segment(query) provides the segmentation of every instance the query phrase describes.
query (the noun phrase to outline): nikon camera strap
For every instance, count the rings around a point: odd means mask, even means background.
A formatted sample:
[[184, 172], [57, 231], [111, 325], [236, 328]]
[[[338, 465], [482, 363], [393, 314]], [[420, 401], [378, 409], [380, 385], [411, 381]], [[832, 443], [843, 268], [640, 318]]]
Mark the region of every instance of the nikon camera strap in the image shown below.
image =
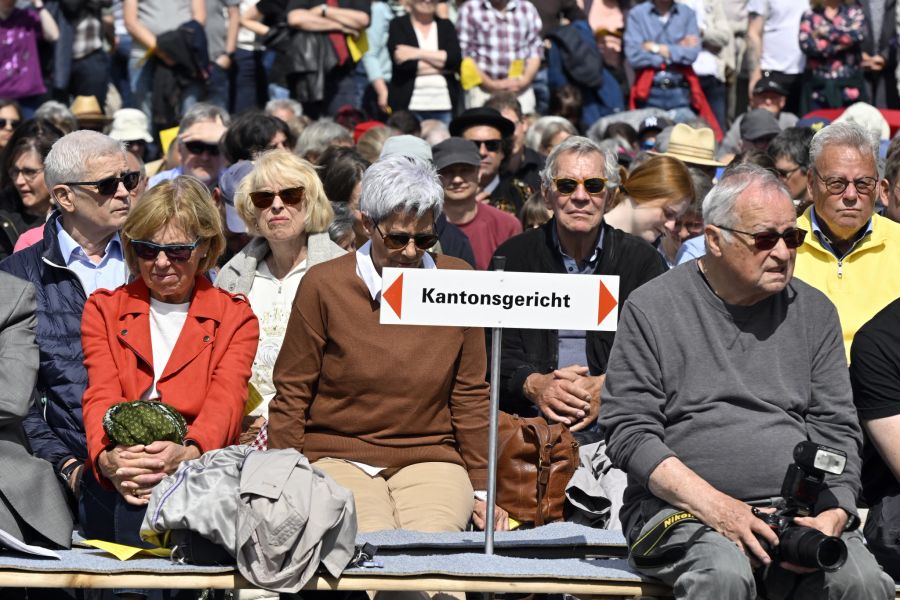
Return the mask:
[[673, 563], [684, 557], [688, 548], [706, 531], [706, 527], [701, 528], [684, 543], [669, 546], [660, 552], [658, 546], [670, 533], [676, 527], [685, 523], [701, 523], [692, 513], [685, 511], [679, 511], [661, 520], [631, 545], [631, 557], [637, 567], [654, 568]]

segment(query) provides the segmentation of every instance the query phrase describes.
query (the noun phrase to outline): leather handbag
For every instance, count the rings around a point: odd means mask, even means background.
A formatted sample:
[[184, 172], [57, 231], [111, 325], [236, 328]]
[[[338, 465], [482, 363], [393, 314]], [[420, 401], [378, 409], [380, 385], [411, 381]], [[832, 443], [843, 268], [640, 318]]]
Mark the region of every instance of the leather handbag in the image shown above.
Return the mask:
[[537, 526], [564, 519], [565, 489], [579, 464], [579, 445], [566, 425], [549, 423], [542, 417], [525, 418], [500, 411], [498, 434], [497, 504], [506, 510], [510, 516], [520, 522]]

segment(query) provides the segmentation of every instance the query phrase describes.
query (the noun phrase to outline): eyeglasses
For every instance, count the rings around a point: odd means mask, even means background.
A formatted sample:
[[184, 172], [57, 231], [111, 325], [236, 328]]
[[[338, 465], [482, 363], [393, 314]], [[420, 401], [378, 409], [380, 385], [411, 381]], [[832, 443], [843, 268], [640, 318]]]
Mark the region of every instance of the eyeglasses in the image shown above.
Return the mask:
[[20, 123], [22, 121], [15, 119], [8, 119], [0, 118], [0, 128], [4, 129], [8, 127], [12, 129], [16, 128]]
[[[842, 194], [851, 182], [842, 178], [831, 178], [825, 179], [814, 169], [816, 175], [825, 185], [828, 192], [833, 195]], [[852, 181], [857, 192], [861, 194], [869, 194], [874, 191], [878, 180], [872, 177], [863, 177]]]
[[390, 250], [400, 250], [405, 249], [408, 245], [410, 240], [413, 240], [416, 247], [422, 250], [426, 250], [434, 246], [438, 241], [438, 236], [434, 233], [422, 233], [418, 234], [398, 233], [392, 233], [384, 234], [380, 229], [378, 223], [373, 221], [376, 230], [381, 237], [384, 244]]
[[23, 168], [11, 167], [8, 172], [11, 181], [15, 182], [20, 174], [28, 181], [31, 181], [45, 169], [41, 168]]
[[75, 182], [64, 182], [63, 185], [76, 186], [96, 186], [99, 194], [106, 196], [110, 196], [116, 193], [119, 183], [122, 183], [127, 191], [132, 191], [139, 185], [141, 175], [139, 171], [131, 171], [118, 176], [112, 176], [97, 181]]
[[263, 210], [271, 207], [276, 196], [280, 197], [282, 201], [285, 205], [296, 205], [303, 201], [305, 194], [305, 187], [285, 188], [278, 192], [270, 191], [255, 191], [249, 193], [250, 200], [256, 208]]
[[487, 140], [468, 140], [475, 144], [479, 147], [484, 146], [488, 152], [498, 152], [501, 148], [502, 140], [497, 139]]
[[792, 174], [802, 167], [799, 165], [791, 169], [782, 169], [775, 167], [775, 169], [781, 179], [785, 179], [789, 178]]
[[720, 225], [716, 225], [719, 229], [751, 236], [753, 240], [755, 248], [760, 251], [766, 251], [770, 250], [776, 246], [779, 240], [783, 240], [787, 248], [792, 249], [798, 248], [804, 241], [807, 231], [799, 228], [789, 228], [781, 233], [769, 231], [754, 233], [742, 231], [726, 227]]
[[585, 179], [565, 178], [555, 178], [553, 181], [557, 191], [561, 194], [567, 196], [575, 193], [579, 185], [582, 185], [587, 193], [591, 195], [599, 195], [604, 191], [608, 179], [600, 177], [594, 177]]
[[212, 156], [218, 156], [220, 152], [218, 144], [209, 144], [197, 141], [191, 141], [189, 142], [184, 142], [184, 146], [190, 154], [199, 155], [205, 152]]
[[190, 244], [158, 244], [144, 240], [130, 240], [129, 244], [133, 249], [137, 257], [143, 260], [156, 260], [161, 250], [171, 262], [185, 262], [190, 259], [193, 251], [200, 243], [202, 239], [198, 239]]

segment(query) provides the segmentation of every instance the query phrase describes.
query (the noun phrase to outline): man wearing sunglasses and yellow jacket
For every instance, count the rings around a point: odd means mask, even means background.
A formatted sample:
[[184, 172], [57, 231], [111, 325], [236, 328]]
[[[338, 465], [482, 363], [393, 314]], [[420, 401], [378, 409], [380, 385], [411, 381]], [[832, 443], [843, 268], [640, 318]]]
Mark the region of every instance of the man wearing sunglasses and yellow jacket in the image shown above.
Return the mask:
[[[588, 138], [573, 136], [555, 147], [548, 157], [542, 176], [542, 195], [554, 218], [540, 228], [530, 230], [503, 243], [494, 254], [506, 258], [505, 269], [509, 271], [554, 273], [616, 275], [620, 276], [619, 301], [621, 306], [633, 290], [667, 270], [661, 255], [647, 242], [609, 226], [603, 219], [610, 188], [618, 181], [616, 158]], [[574, 431], [584, 429], [596, 421], [600, 405], [600, 394], [610, 350], [615, 336], [614, 332], [505, 329], [501, 359], [501, 409], [524, 416], [542, 414], [548, 421], [565, 423]]]
[[836, 305], [841, 323], [844, 345], [848, 360], [851, 343], [857, 330], [883, 308], [900, 296], [900, 271], [897, 267], [897, 260], [900, 255], [900, 225], [873, 213], [878, 181], [877, 161], [878, 141], [868, 130], [854, 123], [840, 122], [826, 126], [814, 136], [810, 145], [810, 167], [807, 174], [807, 186], [813, 203], [798, 220], [798, 227], [811, 231], [797, 253], [795, 276], [821, 291]]

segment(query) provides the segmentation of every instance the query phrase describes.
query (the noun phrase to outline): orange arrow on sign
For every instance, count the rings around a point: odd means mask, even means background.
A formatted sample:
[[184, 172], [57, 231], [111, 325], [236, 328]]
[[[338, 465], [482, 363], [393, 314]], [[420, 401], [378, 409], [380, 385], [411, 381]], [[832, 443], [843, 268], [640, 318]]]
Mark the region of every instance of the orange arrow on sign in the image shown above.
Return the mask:
[[616, 299], [601, 281], [599, 284], [598, 318], [598, 325], [604, 320], [617, 305], [617, 301]]
[[402, 310], [402, 300], [403, 274], [401, 274], [395, 281], [383, 294], [383, 300], [392, 308], [399, 318], [402, 318], [401, 314]]

